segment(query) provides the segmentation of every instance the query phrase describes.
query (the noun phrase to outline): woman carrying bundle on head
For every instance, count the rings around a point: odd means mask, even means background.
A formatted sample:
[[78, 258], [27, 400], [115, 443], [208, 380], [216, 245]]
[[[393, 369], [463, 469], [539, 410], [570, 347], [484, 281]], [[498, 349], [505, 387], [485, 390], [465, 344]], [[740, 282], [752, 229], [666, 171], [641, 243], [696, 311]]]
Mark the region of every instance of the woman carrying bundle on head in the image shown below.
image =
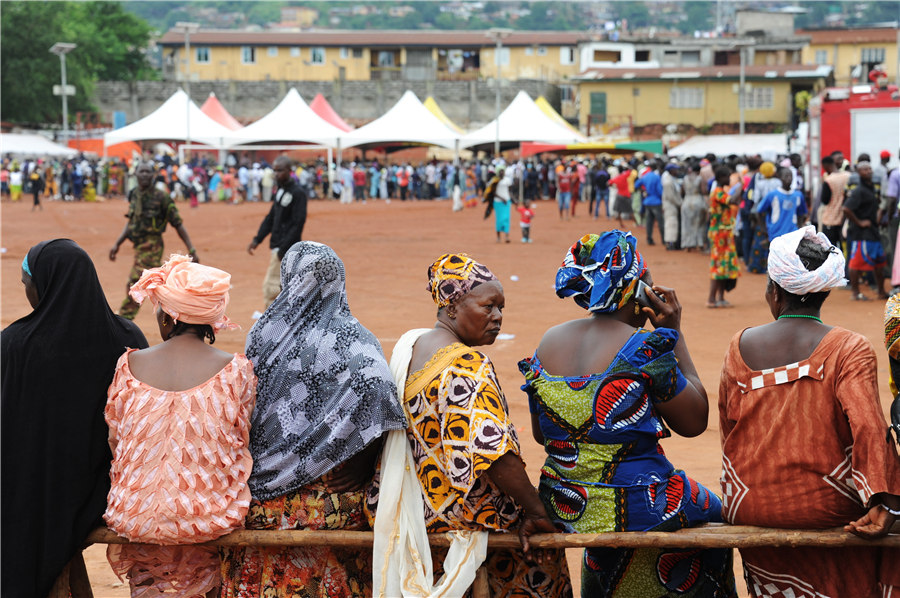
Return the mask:
[[154, 307], [162, 343], [142, 351], [129, 350], [119, 360], [105, 409], [113, 458], [108, 506], [104, 517], [110, 529], [132, 541], [145, 544], [109, 545], [106, 556], [119, 577], [128, 577], [133, 597], [175, 596], [219, 596], [221, 562], [216, 548], [177, 545], [206, 542], [242, 526], [251, 495], [247, 485], [252, 463], [248, 448], [250, 419], [255, 400], [256, 379], [250, 362], [244, 355], [226, 353], [211, 346], [219, 329], [237, 328], [224, 313], [229, 300], [230, 275], [224, 271], [192, 262], [189, 256], [173, 255], [162, 267], [145, 270], [129, 292], [138, 304], [149, 298]]
[[[890, 439], [879, 399], [876, 356], [868, 340], [858, 333], [822, 323], [821, 308], [831, 289], [844, 286], [845, 261], [840, 251], [810, 225], [772, 240], [769, 249], [766, 300], [775, 322], [739, 331], [732, 339], [722, 369], [719, 396], [719, 418], [723, 457], [724, 518], [732, 524], [805, 529], [824, 529], [839, 526], [866, 539], [886, 535], [900, 513], [900, 459]], [[897, 548], [851, 547], [746, 548], [740, 550], [751, 596], [791, 595], [872, 598], [896, 595], [900, 589], [900, 552]]]

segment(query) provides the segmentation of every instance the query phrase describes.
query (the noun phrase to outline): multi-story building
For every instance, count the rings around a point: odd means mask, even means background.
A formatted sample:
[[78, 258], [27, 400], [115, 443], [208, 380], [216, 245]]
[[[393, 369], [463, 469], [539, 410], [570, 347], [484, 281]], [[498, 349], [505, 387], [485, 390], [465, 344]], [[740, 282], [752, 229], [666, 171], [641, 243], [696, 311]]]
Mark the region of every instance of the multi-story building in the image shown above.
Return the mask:
[[[794, 99], [799, 92], [812, 92], [824, 85], [830, 74], [830, 66], [802, 65], [802, 54], [811, 37], [793, 34], [793, 18], [790, 14], [740, 10], [737, 15], [735, 35], [719, 37], [620, 37], [618, 41], [589, 41], [580, 46], [582, 71], [576, 78], [577, 90], [570, 95], [581, 126], [589, 135], [631, 133], [658, 136], [673, 126], [687, 131], [737, 132], [742, 113], [747, 132], [764, 132], [791, 129], [796, 124], [797, 114]], [[742, 70], [745, 83], [742, 95], [740, 85]], [[569, 112], [563, 101], [563, 114]]]
[[868, 74], [876, 65], [882, 65], [889, 79], [897, 83], [898, 71], [898, 45], [900, 38], [900, 29], [896, 27], [873, 28], [804, 30], [797, 33], [811, 38], [809, 44], [803, 49], [802, 60], [803, 64], [828, 65], [833, 68], [836, 85], [846, 86], [855, 83], [868, 83]]
[[771, 132], [790, 129], [795, 119], [794, 97], [800, 91], [812, 91], [823, 86], [830, 73], [830, 67], [801, 65], [745, 66], [743, 101], [740, 92], [740, 65], [713, 65], [690, 67], [643, 68], [625, 67], [588, 69], [579, 76], [579, 120], [583, 130], [593, 135], [635, 131], [639, 135], [659, 136], [671, 125], [689, 131], [726, 133], [738, 131], [742, 101], [747, 132]]
[[190, 34], [190, 55], [185, 63], [185, 34], [173, 28], [157, 42], [164, 55], [164, 77], [180, 81], [188, 71], [193, 80], [222, 80], [245, 81], [270, 80], [310, 81], [359, 80], [458, 80], [492, 78], [499, 74], [502, 79], [536, 79], [555, 82], [566, 80], [580, 73], [578, 45], [589, 38], [588, 34], [579, 32], [506, 32], [498, 56], [493, 35], [487, 31], [321, 31], [272, 32], [221, 30], [201, 30]]

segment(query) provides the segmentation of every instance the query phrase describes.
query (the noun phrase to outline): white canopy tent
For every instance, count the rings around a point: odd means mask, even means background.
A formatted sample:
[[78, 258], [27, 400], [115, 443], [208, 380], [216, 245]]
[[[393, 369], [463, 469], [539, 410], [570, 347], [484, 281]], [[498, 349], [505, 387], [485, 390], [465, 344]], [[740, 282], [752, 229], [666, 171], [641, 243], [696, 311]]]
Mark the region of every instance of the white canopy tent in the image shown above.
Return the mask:
[[187, 95], [183, 90], [179, 89], [155, 111], [138, 121], [104, 135], [104, 147], [127, 141], [170, 140], [185, 141], [189, 138], [193, 142], [200, 143], [219, 148], [223, 147], [223, 139], [234, 133], [204, 113], [200, 109]]
[[19, 134], [5, 133], [0, 136], [0, 153], [37, 158], [46, 156], [61, 157], [74, 157], [79, 153], [77, 150], [57, 144], [42, 135], [34, 134]]
[[312, 110], [295, 88], [291, 88], [282, 100], [272, 111], [253, 123], [239, 130], [229, 132], [225, 139], [226, 146], [239, 146], [254, 143], [278, 144], [283, 143], [307, 143], [333, 147], [338, 144], [338, 138], [345, 133], [326, 121]]
[[436, 145], [457, 150], [460, 134], [452, 130], [426, 107], [411, 90], [407, 90], [393, 107], [380, 117], [365, 125], [348, 133], [342, 133], [339, 146], [343, 148], [364, 145], [399, 143], [410, 143]]
[[481, 128], [464, 135], [461, 141], [461, 147], [482, 146], [492, 144], [499, 138], [500, 143], [521, 142], [533, 142], [559, 144], [583, 143], [587, 141], [583, 135], [547, 115], [531, 98], [525, 91], [520, 91], [498, 118]]
[[680, 158], [695, 156], [701, 157], [711, 153], [719, 157], [731, 155], [758, 155], [767, 160], [774, 160], [778, 154], [787, 154], [787, 137], [783, 134], [747, 134], [745, 135], [697, 135], [670, 149], [667, 155]]

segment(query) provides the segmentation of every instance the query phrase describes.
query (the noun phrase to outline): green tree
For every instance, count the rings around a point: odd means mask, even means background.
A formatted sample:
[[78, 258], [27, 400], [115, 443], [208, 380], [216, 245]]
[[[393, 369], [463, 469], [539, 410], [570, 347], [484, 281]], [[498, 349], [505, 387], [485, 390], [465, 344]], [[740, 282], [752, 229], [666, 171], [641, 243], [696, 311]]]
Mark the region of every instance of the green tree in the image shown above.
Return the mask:
[[0, 107], [0, 118], [14, 122], [44, 123], [61, 121], [61, 99], [52, 94], [52, 86], [60, 83], [60, 60], [48, 51], [55, 42], [74, 42], [78, 47], [66, 56], [67, 83], [76, 87], [76, 95], [69, 99], [69, 108], [72, 112], [92, 110], [91, 100], [94, 82], [101, 79], [129, 81], [153, 77], [144, 53], [149, 41], [149, 28], [145, 22], [131, 14], [125, 13], [118, 2], [14, 2], [0, 2], [0, 33], [3, 43], [0, 53], [0, 87], [3, 91], [3, 101]]
[[710, 30], [714, 27], [713, 18], [715, 11], [715, 5], [704, 1], [690, 1], [684, 3], [684, 12], [686, 19], [679, 24], [679, 29], [684, 33], [690, 34], [695, 31], [706, 31]]
[[611, 8], [616, 11], [618, 19], [627, 19], [629, 30], [641, 28], [649, 26], [653, 24], [648, 8], [645, 2], [635, 2], [612, 3]]

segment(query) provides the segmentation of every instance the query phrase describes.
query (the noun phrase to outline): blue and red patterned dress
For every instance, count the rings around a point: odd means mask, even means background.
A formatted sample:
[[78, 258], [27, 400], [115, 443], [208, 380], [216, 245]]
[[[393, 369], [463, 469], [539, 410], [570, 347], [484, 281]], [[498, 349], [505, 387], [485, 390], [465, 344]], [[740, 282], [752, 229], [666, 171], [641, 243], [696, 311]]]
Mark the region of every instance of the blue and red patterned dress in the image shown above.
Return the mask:
[[[658, 441], [671, 435], [654, 406], [674, 398], [687, 384], [673, 352], [680, 333], [662, 327], [652, 332], [638, 328], [620, 350], [604, 373], [575, 377], [555, 376], [545, 370], [537, 356], [520, 361], [519, 368], [527, 380], [522, 389], [528, 393], [531, 411], [538, 416], [548, 456], [542, 469], [539, 492], [550, 515], [568, 530], [580, 533], [616, 531], [671, 531], [707, 522], [721, 522], [721, 499], [669, 463]], [[582, 596], [648, 596], [727, 597], [736, 596], [732, 565], [731, 550], [587, 548], [582, 567]]]

